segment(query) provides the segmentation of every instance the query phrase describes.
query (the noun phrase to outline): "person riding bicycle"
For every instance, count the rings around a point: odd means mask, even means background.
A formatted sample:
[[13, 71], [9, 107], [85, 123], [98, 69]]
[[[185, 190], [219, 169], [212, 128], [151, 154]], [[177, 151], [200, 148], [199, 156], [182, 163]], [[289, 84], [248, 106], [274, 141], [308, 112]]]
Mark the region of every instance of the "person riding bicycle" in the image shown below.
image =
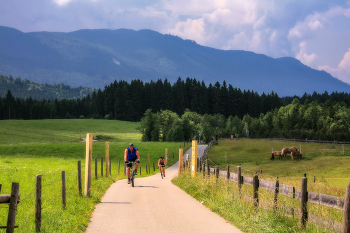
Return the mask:
[[137, 170], [139, 165], [140, 159], [140, 157], [138, 149], [135, 147], [134, 147], [133, 143], [130, 143], [128, 148], [125, 149], [124, 156], [124, 160], [127, 165], [127, 169], [128, 185], [130, 182], [130, 168], [132, 165], [131, 163], [127, 163], [128, 162], [133, 162], [137, 161], [136, 166], [134, 173], [136, 176], [137, 174]]
[[161, 173], [161, 169], [163, 169], [163, 175], [165, 178], [165, 164], [166, 166], [164, 158], [161, 156], [158, 161], [159, 170]]

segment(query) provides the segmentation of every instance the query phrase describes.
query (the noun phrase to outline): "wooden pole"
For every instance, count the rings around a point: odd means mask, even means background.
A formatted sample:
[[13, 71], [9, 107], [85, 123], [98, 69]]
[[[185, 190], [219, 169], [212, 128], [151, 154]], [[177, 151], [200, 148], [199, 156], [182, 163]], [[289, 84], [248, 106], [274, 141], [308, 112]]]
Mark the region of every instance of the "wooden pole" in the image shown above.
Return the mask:
[[343, 218], [342, 233], [350, 233], [350, 182], [348, 182], [347, 185], [345, 197], [344, 202], [344, 209]]
[[105, 158], [106, 162], [105, 160], [106, 173], [106, 177], [108, 177], [110, 172], [110, 165], [109, 150], [109, 142], [106, 142], [106, 151]]
[[300, 223], [302, 228], [305, 228], [308, 217], [307, 206], [308, 199], [307, 184], [307, 178], [305, 177], [302, 178], [301, 195], [301, 216]]
[[78, 161], [77, 168], [78, 166], [78, 190], [80, 196], [82, 193], [82, 186], [81, 171], [81, 161]]
[[91, 188], [91, 179], [92, 153], [92, 149], [93, 135], [92, 133], [88, 133], [86, 137], [86, 152], [85, 171], [85, 180], [84, 195], [86, 196], [90, 196]]
[[7, 229], [6, 233], [14, 233], [16, 215], [17, 209], [17, 205], [19, 197], [19, 183], [17, 183], [13, 182], [12, 185], [10, 203], [9, 208], [7, 225]]
[[209, 161], [207, 158], [207, 169], [208, 179], [210, 179], [210, 172]]
[[148, 153], [148, 173], [150, 173], [150, 158]]
[[103, 156], [101, 156], [101, 177], [103, 177]]
[[231, 180], [230, 179], [230, 167], [228, 164], [227, 169], [227, 181]]
[[217, 166], [215, 174], [216, 176], [216, 185], [218, 183], [219, 173], [219, 169]]
[[146, 167], [146, 174], [148, 174], [148, 171], [147, 164], [145, 165]]
[[237, 175], [238, 183], [237, 181], [238, 185], [238, 189], [240, 193], [241, 190], [242, 182], [241, 170], [241, 166], [238, 166], [237, 169]]
[[64, 210], [66, 207], [66, 184], [65, 175], [65, 171], [62, 171], [61, 176], [62, 174], [62, 206]]
[[203, 178], [205, 178], [205, 162], [203, 163], [202, 164]]
[[155, 172], [155, 164], [153, 160], [153, 169]]
[[180, 175], [182, 170], [183, 164], [183, 149], [179, 149], [179, 164], [178, 171], [178, 175]]
[[97, 175], [98, 171], [97, 165], [98, 167], [97, 162], [97, 157], [95, 157], [95, 179], [98, 179], [98, 173]]
[[1, 192], [2, 184], [0, 184], [0, 194]]
[[111, 158], [109, 156], [109, 175], [111, 175], [111, 164], [112, 166]]
[[120, 160], [118, 160], [118, 176], [120, 172]]
[[277, 209], [277, 199], [279, 191], [279, 183], [278, 176], [275, 182], [275, 186], [274, 197], [274, 208]]
[[259, 205], [258, 191], [259, 187], [259, 182], [258, 175], [254, 175], [253, 178], [253, 194], [254, 206], [256, 209]]
[[36, 232], [40, 232], [41, 226], [41, 218], [42, 194], [42, 177], [41, 175], [37, 175], [36, 178], [36, 188], [35, 205], [35, 230]]

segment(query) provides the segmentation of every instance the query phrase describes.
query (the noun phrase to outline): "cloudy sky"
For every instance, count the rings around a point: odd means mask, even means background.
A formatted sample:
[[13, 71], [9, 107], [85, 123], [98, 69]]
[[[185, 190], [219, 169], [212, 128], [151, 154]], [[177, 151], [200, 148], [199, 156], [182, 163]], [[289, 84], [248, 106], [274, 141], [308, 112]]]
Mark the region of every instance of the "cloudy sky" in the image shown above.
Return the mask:
[[115, 29], [124, 28], [137, 30], [144, 29], [150, 29], [165, 34], [176, 35], [184, 39], [191, 39], [202, 45], [225, 50], [244, 50], [267, 55], [275, 58], [289, 56], [297, 58], [303, 63], [315, 69], [324, 70], [341, 80], [350, 84], [350, 0], [0, 0], [0, 25], [15, 28], [23, 32], [41, 31], [62, 32], [68, 32], [83, 29]]

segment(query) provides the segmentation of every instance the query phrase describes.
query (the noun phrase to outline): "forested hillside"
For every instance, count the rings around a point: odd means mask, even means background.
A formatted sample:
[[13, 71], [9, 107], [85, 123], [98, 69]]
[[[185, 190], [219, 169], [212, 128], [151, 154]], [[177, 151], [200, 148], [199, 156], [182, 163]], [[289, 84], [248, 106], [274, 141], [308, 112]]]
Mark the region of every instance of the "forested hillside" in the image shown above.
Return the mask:
[[72, 88], [68, 85], [62, 84], [52, 84], [54, 85], [46, 84], [39, 84], [27, 79], [22, 80], [20, 77], [14, 79], [10, 74], [8, 77], [0, 74], [0, 97], [5, 97], [9, 89], [13, 96], [21, 99], [25, 99], [30, 97], [37, 100], [49, 100], [53, 101], [57, 98], [58, 100], [63, 99], [71, 99], [82, 98], [89, 94], [91, 95], [93, 90], [88, 87], [78, 87]]

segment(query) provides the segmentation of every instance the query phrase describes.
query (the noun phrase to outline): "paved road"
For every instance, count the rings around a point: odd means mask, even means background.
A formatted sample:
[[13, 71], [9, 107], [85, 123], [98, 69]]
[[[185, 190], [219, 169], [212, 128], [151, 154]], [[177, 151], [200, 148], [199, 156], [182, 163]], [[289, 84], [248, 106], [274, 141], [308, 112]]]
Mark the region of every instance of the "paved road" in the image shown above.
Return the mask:
[[[102, 233], [117, 232], [189, 232], [193, 233], [198, 232], [202, 233], [205, 232], [241, 232], [241, 231], [216, 214], [212, 212], [203, 205], [176, 186], [171, 183], [171, 179], [177, 175], [178, 169], [178, 162], [166, 170], [166, 176], [163, 180], [159, 174], [144, 178], [136, 178], [134, 188], [127, 183], [126, 179], [116, 182], [109, 188], [99, 204], [97, 205], [87, 229], [86, 233], [104, 232]], [[191, 154], [191, 149], [185, 153]], [[202, 151], [198, 146], [198, 152]]]

